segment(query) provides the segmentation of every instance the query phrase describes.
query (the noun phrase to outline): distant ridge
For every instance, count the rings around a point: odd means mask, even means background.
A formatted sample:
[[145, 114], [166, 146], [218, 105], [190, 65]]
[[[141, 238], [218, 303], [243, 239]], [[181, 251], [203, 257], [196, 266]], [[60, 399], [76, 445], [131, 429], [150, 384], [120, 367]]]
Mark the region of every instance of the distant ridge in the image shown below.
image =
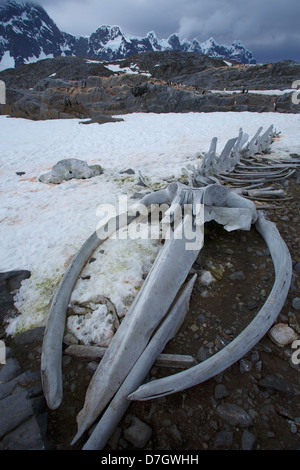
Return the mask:
[[136, 37], [125, 34], [119, 26], [102, 25], [88, 37], [75, 36], [61, 31], [43, 8], [36, 4], [19, 0], [0, 0], [0, 70], [13, 67], [43, 59], [59, 56], [66, 56], [85, 57], [107, 61], [123, 59], [131, 55], [149, 51], [160, 51], [177, 50], [202, 54], [216, 58], [222, 58], [228, 61], [232, 60], [246, 64], [255, 64], [256, 62], [251, 52], [245, 48], [240, 41], [234, 41], [231, 46], [217, 44], [212, 37], [201, 44], [196, 38], [192, 41], [180, 40], [178, 34], [174, 33], [167, 39], [158, 39], [155, 33], [151, 31], [144, 37]]

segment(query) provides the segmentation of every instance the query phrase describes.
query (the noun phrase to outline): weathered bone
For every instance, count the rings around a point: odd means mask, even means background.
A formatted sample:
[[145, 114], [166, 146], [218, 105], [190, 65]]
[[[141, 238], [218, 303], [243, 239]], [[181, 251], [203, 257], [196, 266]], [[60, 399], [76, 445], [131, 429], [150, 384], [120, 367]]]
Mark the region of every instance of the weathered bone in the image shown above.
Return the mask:
[[[78, 359], [99, 361], [102, 359], [108, 347], [93, 346], [77, 344], [68, 346], [65, 350], [64, 354]], [[183, 369], [194, 365], [195, 361], [193, 357], [189, 355], [171, 354], [162, 353], [157, 356], [154, 365], [162, 367], [169, 367]]]
[[203, 382], [218, 374], [226, 369], [243, 357], [267, 332], [273, 324], [281, 310], [289, 290], [292, 273], [292, 263], [288, 248], [282, 239], [274, 223], [266, 220], [263, 213], [259, 211], [256, 227], [264, 239], [269, 249], [274, 264], [275, 272], [275, 281], [271, 292], [265, 304], [252, 322], [230, 343], [212, 357], [197, 365], [187, 370], [165, 378], [154, 380], [139, 387], [136, 391], [129, 395], [128, 399], [135, 400], [146, 400], [178, 392]]
[[[153, 331], [166, 313], [174, 299], [179, 288], [186, 277], [199, 252], [199, 248], [187, 250], [186, 246], [188, 242], [184, 230], [182, 236], [179, 240], [173, 236], [166, 241], [154, 263], [143, 285], [120, 327], [113, 338], [89, 385], [86, 395], [85, 403], [77, 418], [78, 424], [78, 431], [73, 443], [90, 427], [109, 402], [130, 371], [133, 365], [145, 348]], [[248, 222], [247, 229], [257, 218], [254, 202], [245, 199], [226, 188], [219, 185], [210, 185], [202, 189], [195, 190], [180, 184], [172, 184], [171, 188], [159, 191], [152, 196], [155, 200], [166, 201], [172, 195], [177, 204], [193, 203], [196, 196], [210, 206], [216, 205], [216, 207], [223, 205], [232, 208], [240, 208], [233, 218], [232, 211], [229, 211], [231, 220], [230, 224], [235, 224], [235, 228], [244, 228], [244, 221], [240, 216], [241, 211], [247, 212]], [[151, 307], [151, 316], [148, 312], [150, 295], [153, 300]], [[148, 194], [147, 202], [150, 206], [151, 198]], [[185, 219], [193, 216], [188, 214]], [[172, 201], [170, 210], [174, 206]], [[210, 215], [210, 220], [214, 216]]]
[[261, 126], [249, 142], [249, 136], [240, 129], [238, 137], [230, 140], [226, 143], [219, 157], [216, 154], [217, 137], [213, 138], [208, 152], [204, 155], [201, 167], [195, 171], [195, 167], [188, 165], [186, 170], [192, 170], [193, 174], [192, 175], [187, 172], [190, 186], [201, 186], [207, 184], [205, 181], [215, 175], [225, 178], [226, 174], [231, 173], [235, 170], [237, 166], [243, 166], [245, 161], [249, 162], [249, 159], [257, 153], [262, 153], [267, 151], [271, 143], [273, 138], [276, 134], [273, 128], [273, 124], [261, 135], [262, 128]]
[[[242, 187], [232, 191], [222, 185], [220, 179], [235, 184], [242, 183], [247, 190], [262, 186], [265, 182], [282, 180], [291, 175], [299, 165], [298, 161], [287, 163], [267, 157], [260, 158], [263, 162], [251, 161], [255, 154], [267, 151], [275, 133], [271, 125], [261, 137], [261, 127], [248, 144], [248, 136], [240, 129], [238, 137], [227, 142], [220, 156], [216, 156], [217, 138], [213, 138], [209, 150], [205, 155], [200, 169], [190, 165], [182, 172], [188, 176], [190, 187], [174, 182], [164, 189], [145, 196], [139, 203], [147, 207], [153, 204], [169, 204], [169, 209], [165, 214], [165, 220], [174, 221], [177, 210], [187, 204], [192, 205], [192, 213], [187, 216], [197, 228], [200, 203], [205, 205], [204, 221], [214, 220], [224, 225], [225, 230], [243, 229], [248, 231], [254, 222], [270, 249], [275, 268], [275, 282], [271, 293], [262, 309], [254, 320], [235, 340], [214, 356], [203, 363], [170, 377], [153, 381], [132, 392], [141, 382], [157, 356], [157, 351], [170, 337], [169, 325], [171, 312], [179, 308], [184, 294], [175, 302], [178, 290], [184, 281], [200, 249], [185, 250], [187, 239], [173, 237], [165, 242], [146, 280], [106, 352], [89, 386], [84, 406], [78, 416], [78, 431], [72, 443], [76, 441], [95, 420], [107, 405], [111, 401], [96, 429], [101, 428], [85, 447], [104, 445], [109, 434], [128, 406], [127, 394], [133, 399], [143, 400], [179, 391], [204, 381], [225, 369], [238, 360], [252, 348], [271, 326], [279, 312], [286, 297], [291, 277], [291, 262], [289, 253], [274, 224], [265, 220], [262, 214], [258, 216], [253, 202], [243, 197]], [[51, 307], [44, 337], [42, 357], [42, 382], [48, 406], [53, 409], [58, 407], [62, 398], [61, 357], [67, 306], [78, 276], [93, 252], [111, 233], [99, 239], [99, 233], [95, 232], [87, 241], [75, 257], [61, 282]], [[106, 225], [117, 230], [137, 217], [137, 209], [134, 205], [129, 218], [120, 216], [115, 217], [116, 224]], [[154, 300], [151, 315], [147, 304], [150, 294]], [[160, 338], [159, 348], [154, 338]], [[144, 179], [140, 173], [140, 180], [145, 184]], [[157, 327], [157, 332], [150, 338]]]
[[174, 306], [150, 341], [149, 343], [131, 370], [115, 395], [109, 406], [102, 416], [90, 437], [84, 446], [82, 450], [93, 450], [102, 449], [116, 426], [125, 412], [130, 403], [127, 397], [136, 387], [140, 385], [149, 371], [158, 355], [163, 349], [168, 341], [176, 334], [182, 323], [187, 312], [190, 296], [197, 276], [194, 275], [177, 299]]
[[[63, 396], [62, 387], [62, 374], [61, 370], [62, 344], [66, 318], [66, 312], [73, 288], [81, 271], [96, 248], [113, 233], [105, 232], [104, 228], [113, 230], [121, 228], [122, 224], [129, 223], [136, 218], [136, 214], [126, 217], [122, 214], [114, 218], [115, 223], [111, 223], [113, 219], [105, 224], [87, 240], [75, 257], [63, 277], [53, 300], [50, 310], [44, 335], [41, 362], [41, 371], [43, 388], [47, 403], [50, 409], [56, 409], [60, 404]], [[166, 189], [145, 196], [140, 202], [146, 206], [157, 203], [169, 203], [174, 199], [180, 201], [182, 197], [183, 192], [188, 189], [186, 186], [175, 183], [171, 183]], [[207, 195], [215, 193], [216, 199], [222, 190], [220, 185], [218, 192], [209, 186], [201, 190], [207, 192]], [[105, 233], [105, 237], [99, 238], [99, 233]], [[133, 206], [131, 214], [135, 211]]]
[[[105, 241], [112, 233], [107, 232], [106, 238], [99, 238], [98, 232], [94, 232], [84, 244], [72, 261], [61, 281], [52, 303], [48, 317], [43, 340], [41, 360], [41, 374], [43, 390], [49, 408], [54, 409], [58, 408], [62, 400], [63, 395], [62, 376], [62, 343], [66, 320], [66, 314], [71, 294], [80, 273], [97, 247]], [[104, 234], [106, 228], [116, 226], [117, 230], [122, 227], [126, 219], [123, 215], [119, 215], [105, 223], [101, 228]], [[134, 215], [127, 218], [128, 223], [135, 219]], [[110, 223], [114, 218], [115, 224]]]
[[[145, 348], [153, 332], [165, 315], [173, 302], [180, 287], [185, 280], [200, 250], [186, 250], [185, 246], [188, 242], [183, 231], [182, 237], [175, 239], [174, 234], [166, 240], [155, 261], [142, 287], [113, 338], [103, 358], [93, 376], [86, 393], [85, 405], [77, 416], [78, 431], [72, 442], [76, 442], [79, 437], [90, 427], [112, 398]], [[149, 314], [149, 298], [153, 299], [151, 306], [151, 314]], [[192, 216], [187, 215], [185, 219]]]

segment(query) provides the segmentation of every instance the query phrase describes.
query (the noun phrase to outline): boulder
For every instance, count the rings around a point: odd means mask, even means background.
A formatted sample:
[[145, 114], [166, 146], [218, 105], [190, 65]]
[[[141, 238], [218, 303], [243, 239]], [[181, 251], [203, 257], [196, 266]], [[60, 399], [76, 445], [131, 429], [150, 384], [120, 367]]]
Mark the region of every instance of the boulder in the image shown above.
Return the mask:
[[110, 122], [120, 122], [125, 120], [122, 118], [117, 118], [110, 115], [104, 114], [100, 111], [93, 111], [92, 114], [91, 119], [87, 121], [82, 121], [81, 124], [90, 124], [95, 123], [102, 124]]

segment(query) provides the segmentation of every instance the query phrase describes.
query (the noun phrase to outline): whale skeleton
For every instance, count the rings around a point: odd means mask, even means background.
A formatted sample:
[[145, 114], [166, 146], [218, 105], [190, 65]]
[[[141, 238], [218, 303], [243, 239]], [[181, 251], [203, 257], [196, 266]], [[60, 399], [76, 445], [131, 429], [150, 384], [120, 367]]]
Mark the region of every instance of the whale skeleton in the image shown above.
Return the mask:
[[[102, 448], [125, 411], [131, 400], [147, 400], [177, 392], [201, 383], [218, 374], [240, 359], [265, 335], [276, 319], [286, 299], [292, 277], [292, 261], [287, 247], [274, 224], [266, 219], [264, 213], [257, 210], [254, 202], [240, 195], [238, 190], [224, 186], [206, 170], [201, 174], [192, 167], [193, 179], [189, 178], [190, 186], [175, 182], [170, 184], [164, 189], [146, 195], [139, 204], [147, 207], [150, 212], [154, 204], [165, 204], [169, 206], [162, 221], [172, 222], [179, 208], [188, 206], [192, 209], [183, 218], [179, 237], [178, 228], [170, 229], [169, 234], [158, 254], [139, 292], [114, 336], [90, 382], [83, 407], [77, 416], [78, 430], [72, 442], [73, 445], [93, 423], [103, 414], [83, 450]], [[253, 224], [264, 239], [272, 257], [275, 271], [275, 280], [272, 290], [263, 307], [251, 323], [234, 340], [213, 356], [205, 361], [179, 373], [143, 384], [146, 375], [165, 345], [175, 334], [183, 320], [196, 276], [186, 283], [189, 272], [203, 245], [204, 240], [188, 249], [188, 245], [191, 241], [185, 230], [186, 226], [193, 227], [195, 235], [209, 220], [214, 220], [228, 230], [250, 230]], [[44, 393], [49, 409], [59, 408], [63, 397], [62, 376], [62, 343], [68, 304], [78, 276], [96, 248], [113, 234], [111, 227], [117, 230], [126, 224], [132, 223], [139, 215], [138, 207], [134, 206], [128, 213], [116, 215], [113, 225], [108, 222], [101, 227], [103, 236], [99, 237], [99, 231], [93, 233], [76, 255], [62, 279], [51, 306], [44, 335], [41, 362], [41, 374]], [[263, 149], [271, 143], [272, 125], [259, 142], [260, 129], [245, 149], [246, 138], [240, 129], [239, 137], [225, 146], [222, 157], [222, 169], [227, 158], [233, 159], [235, 167], [244, 155], [258, 148]], [[214, 138], [208, 155], [209, 165], [204, 168], [211, 168], [216, 147]], [[198, 178], [202, 187], [194, 187], [190, 184]], [[203, 207], [203, 218], [199, 217], [199, 207]]]

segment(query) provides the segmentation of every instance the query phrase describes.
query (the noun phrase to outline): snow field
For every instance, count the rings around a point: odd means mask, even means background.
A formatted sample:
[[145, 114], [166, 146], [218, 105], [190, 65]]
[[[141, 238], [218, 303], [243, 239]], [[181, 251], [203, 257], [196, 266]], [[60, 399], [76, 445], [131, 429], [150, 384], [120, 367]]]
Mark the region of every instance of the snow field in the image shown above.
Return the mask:
[[[280, 136], [272, 145], [273, 156], [288, 157], [289, 153], [299, 153], [300, 143], [300, 115], [268, 113], [229, 113], [144, 114], [123, 115], [124, 122], [82, 125], [78, 119], [70, 120], [32, 121], [0, 116], [0, 234], [1, 238], [0, 255], [0, 272], [27, 268], [32, 274], [30, 279], [23, 281], [20, 291], [14, 300], [21, 314], [7, 325], [7, 332], [11, 334], [45, 324], [52, 299], [60, 280], [72, 258], [86, 240], [96, 229], [99, 219], [97, 208], [102, 204], [109, 203], [117, 207], [119, 196], [127, 194], [129, 203], [136, 203], [130, 197], [133, 193], [148, 190], [137, 185], [139, 171], [148, 179], [151, 189], [156, 189], [181, 176], [181, 169], [189, 163], [199, 165], [201, 155], [208, 150], [212, 137], [218, 137], [217, 151], [221, 152], [227, 140], [238, 135], [240, 127], [252, 137], [260, 125], [266, 130], [272, 123]], [[72, 295], [72, 302], [79, 304], [83, 302], [92, 301], [98, 295], [106, 296], [115, 306], [120, 317], [124, 315], [139, 289], [159, 250], [159, 240], [108, 240], [101, 245], [94, 255], [95, 261], [87, 265], [76, 285]], [[105, 173], [89, 180], [71, 180], [58, 185], [39, 183], [38, 176], [47, 172], [60, 160], [66, 158], [78, 158], [90, 164], [101, 164]], [[136, 175], [119, 174], [129, 168], [135, 169]], [[90, 322], [91, 328], [96, 328], [94, 319]], [[26, 172], [22, 176], [15, 172]]]

